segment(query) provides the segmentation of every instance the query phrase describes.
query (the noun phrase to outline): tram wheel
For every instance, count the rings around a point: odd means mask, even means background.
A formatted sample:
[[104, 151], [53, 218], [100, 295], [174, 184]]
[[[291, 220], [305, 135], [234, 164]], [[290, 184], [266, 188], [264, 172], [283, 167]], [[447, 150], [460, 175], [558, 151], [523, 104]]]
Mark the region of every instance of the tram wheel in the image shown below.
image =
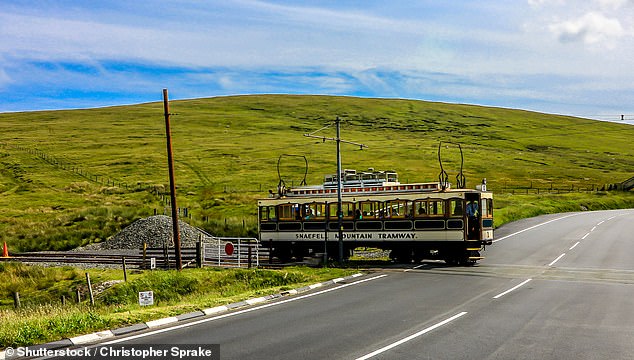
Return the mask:
[[411, 263], [412, 261], [412, 250], [408, 248], [404, 249], [393, 249], [390, 253], [389, 257], [396, 262], [401, 263]]
[[291, 260], [292, 255], [290, 247], [281, 247], [277, 249], [275, 249], [275, 254], [282, 263], [289, 263]]
[[424, 252], [420, 250], [414, 250], [413, 255], [413, 259], [414, 263], [420, 263], [425, 257]]
[[304, 259], [308, 254], [308, 249], [302, 248], [294, 248], [292, 252], [293, 255], [298, 262], [300, 262], [304, 260]]

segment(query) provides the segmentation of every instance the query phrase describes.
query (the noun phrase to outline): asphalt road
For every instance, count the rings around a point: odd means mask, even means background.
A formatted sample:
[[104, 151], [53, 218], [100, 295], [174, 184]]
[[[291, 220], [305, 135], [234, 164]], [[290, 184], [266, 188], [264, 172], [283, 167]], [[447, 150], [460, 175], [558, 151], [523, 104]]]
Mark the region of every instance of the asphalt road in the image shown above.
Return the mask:
[[172, 344], [193, 343], [220, 344], [221, 359], [576, 359], [630, 359], [634, 357], [634, 210], [621, 210], [550, 215], [509, 224], [496, 232], [496, 242], [487, 248], [486, 257], [475, 267], [449, 267], [437, 262], [426, 262], [414, 267], [385, 269], [332, 287], [215, 317], [206, 318], [172, 328], [153, 331], [114, 340], [121, 344]]

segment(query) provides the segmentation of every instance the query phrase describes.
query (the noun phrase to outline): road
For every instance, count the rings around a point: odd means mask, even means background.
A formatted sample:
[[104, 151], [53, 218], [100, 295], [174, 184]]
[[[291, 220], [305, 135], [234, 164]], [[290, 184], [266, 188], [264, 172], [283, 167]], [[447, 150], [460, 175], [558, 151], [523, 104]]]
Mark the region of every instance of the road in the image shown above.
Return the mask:
[[486, 258], [475, 267], [449, 267], [437, 262], [425, 262], [415, 267], [383, 269], [332, 287], [223, 315], [115, 340], [119, 344], [168, 344], [193, 343], [220, 344], [221, 359], [537, 359], [631, 359], [634, 353], [634, 210], [622, 210], [549, 215], [510, 224], [496, 231], [496, 242], [487, 248]]

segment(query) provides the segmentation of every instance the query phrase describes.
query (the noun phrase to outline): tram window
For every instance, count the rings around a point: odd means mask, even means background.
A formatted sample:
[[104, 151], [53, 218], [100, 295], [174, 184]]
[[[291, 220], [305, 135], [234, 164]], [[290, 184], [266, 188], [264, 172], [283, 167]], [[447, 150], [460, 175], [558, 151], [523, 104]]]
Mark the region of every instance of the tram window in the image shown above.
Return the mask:
[[295, 220], [296, 218], [296, 214], [298, 213], [299, 209], [297, 204], [284, 204], [279, 206], [279, 219], [288, 221], [289, 220]]
[[481, 211], [482, 217], [487, 218], [492, 218], [493, 216], [493, 208], [492, 199], [482, 199], [482, 209]]
[[388, 202], [388, 209], [387, 216], [394, 218], [403, 218], [411, 216], [411, 202], [404, 200], [396, 200]]
[[[342, 202], [342, 207], [343, 219], [353, 219], [355, 212], [354, 203], [350, 202]], [[328, 215], [329, 219], [333, 220], [337, 220], [337, 211], [338, 203], [328, 203]]]
[[323, 203], [312, 203], [310, 204], [305, 204], [304, 207], [304, 219], [307, 220], [324, 220], [325, 218], [325, 204]]
[[263, 221], [273, 221], [277, 220], [276, 210], [276, 206], [264, 206], [260, 207], [260, 220]]
[[418, 200], [414, 202], [413, 208], [415, 216], [416, 217], [424, 217], [428, 216], [427, 213], [427, 202], [423, 200]]
[[451, 199], [450, 202], [450, 209], [449, 207], [450, 212], [450, 216], [463, 216], [464, 212], [463, 200], [461, 199]]
[[379, 218], [379, 213], [382, 207], [382, 203], [374, 201], [367, 201], [359, 203], [358, 204], [360, 214], [356, 214], [361, 216], [357, 219], [375, 219]]
[[427, 215], [430, 216], [444, 216], [445, 210], [444, 201], [442, 200], [429, 200], [427, 203]]

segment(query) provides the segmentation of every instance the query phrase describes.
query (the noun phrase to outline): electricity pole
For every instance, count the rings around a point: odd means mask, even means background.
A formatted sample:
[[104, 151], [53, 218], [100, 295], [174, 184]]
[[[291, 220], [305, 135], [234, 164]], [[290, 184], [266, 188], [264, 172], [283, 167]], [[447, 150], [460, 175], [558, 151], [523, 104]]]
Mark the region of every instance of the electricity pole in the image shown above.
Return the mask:
[[342, 181], [342, 169], [340, 145], [342, 142], [358, 146], [362, 149], [369, 147], [366, 145], [344, 140], [340, 138], [340, 119], [337, 115], [335, 122], [336, 128], [336, 138], [331, 138], [313, 135], [314, 134], [331, 126], [331, 124], [324, 127], [311, 133], [305, 134], [303, 136], [322, 139], [324, 142], [327, 140], [336, 142], [337, 160], [337, 210], [338, 232], [338, 261], [341, 266], [343, 263], [343, 252], [344, 248], [343, 243], [343, 218], [342, 193], [343, 182]]
[[177, 268], [180, 272], [182, 269], [181, 242], [178, 220], [178, 210], [176, 200], [176, 190], [174, 172], [174, 166], [172, 142], [171, 138], [170, 117], [168, 98], [168, 90], [163, 88], [164, 111], [166, 131], [168, 162], [171, 199], [171, 209], [172, 221], [173, 235], [175, 247], [176, 263]]
[[341, 155], [340, 146], [341, 142], [340, 133], [340, 118], [337, 116], [335, 121], [336, 127], [336, 140], [337, 162], [337, 206], [338, 228], [338, 260], [340, 265], [344, 264], [343, 263], [343, 220], [342, 197], [342, 172]]

